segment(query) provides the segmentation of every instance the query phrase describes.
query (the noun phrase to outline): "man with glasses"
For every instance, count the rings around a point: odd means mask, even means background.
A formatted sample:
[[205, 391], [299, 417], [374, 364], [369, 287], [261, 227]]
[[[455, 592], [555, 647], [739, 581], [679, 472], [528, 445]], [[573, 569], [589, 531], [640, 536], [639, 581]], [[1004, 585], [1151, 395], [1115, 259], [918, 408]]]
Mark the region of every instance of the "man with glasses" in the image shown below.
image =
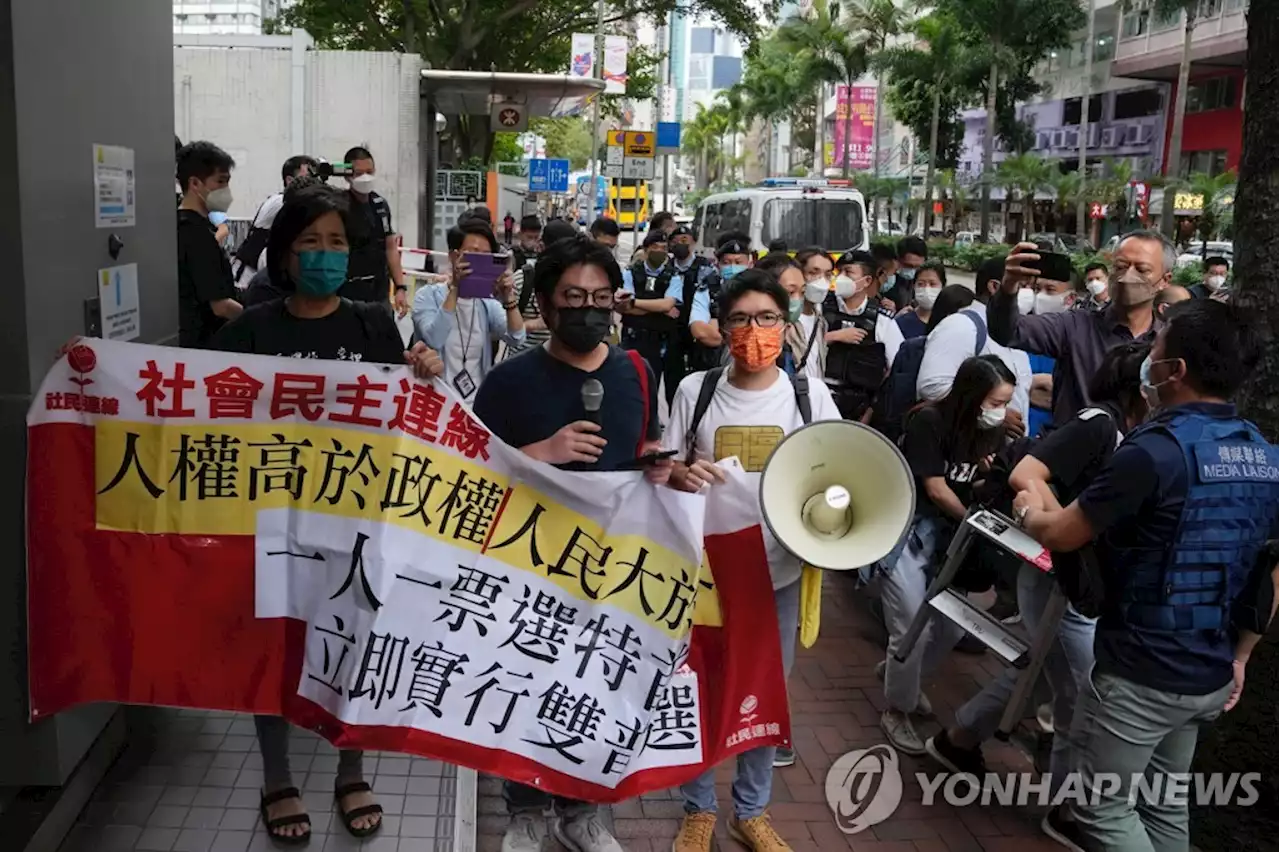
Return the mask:
[[[763, 269], [749, 269], [725, 282], [720, 295], [719, 314], [732, 359], [730, 365], [691, 375], [680, 384], [664, 439], [665, 450], [677, 450], [682, 461], [672, 474], [672, 485], [693, 492], [725, 480], [716, 462], [737, 455], [749, 477], [758, 480], [771, 449], [788, 434], [812, 421], [837, 420], [841, 417], [825, 384], [787, 375], [778, 367], [791, 299], [775, 277]], [[775, 753], [781, 751], [768, 745], [737, 756], [737, 773], [732, 789], [734, 812], [728, 821], [729, 835], [754, 852], [787, 852], [790, 848], [775, 830], [765, 812], [770, 800]], [[799, 618], [800, 565], [762, 524], [767, 564], [774, 590], [784, 672], [788, 674], [794, 660]], [[711, 852], [717, 809], [714, 768], [706, 773], [681, 787], [686, 814], [672, 852]]]
[[[565, 470], [613, 472], [638, 456], [659, 449], [656, 376], [636, 351], [625, 351], [604, 342], [609, 331], [617, 294], [622, 288], [621, 270], [607, 247], [581, 233], [549, 244], [537, 261], [533, 274], [534, 295], [551, 336], [545, 344], [495, 367], [481, 385], [473, 406], [474, 413], [498, 438], [534, 458]], [[503, 794], [513, 819], [501, 845], [504, 852], [537, 852], [547, 831], [541, 814], [550, 803], [557, 816], [551, 831], [565, 847], [582, 852], [623, 852], [623, 848], [601, 823], [595, 805], [550, 795], [522, 784], [506, 780]], [[588, 418], [581, 395], [585, 380], [598, 379], [605, 392], [597, 423]], [[646, 479], [655, 484], [665, 484], [673, 467], [669, 460], [646, 466]]]

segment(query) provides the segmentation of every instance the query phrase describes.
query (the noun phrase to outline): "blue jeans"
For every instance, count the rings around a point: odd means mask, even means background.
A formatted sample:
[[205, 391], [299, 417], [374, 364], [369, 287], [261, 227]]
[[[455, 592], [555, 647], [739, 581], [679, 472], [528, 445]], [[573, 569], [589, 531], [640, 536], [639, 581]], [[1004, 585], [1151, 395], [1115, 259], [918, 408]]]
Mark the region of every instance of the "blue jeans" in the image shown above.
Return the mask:
[[[1045, 660], [1043, 672], [1053, 694], [1053, 718], [1055, 731], [1050, 766], [1053, 790], [1057, 790], [1071, 769], [1073, 757], [1072, 719], [1080, 692], [1092, 669], [1095, 622], [1077, 613], [1074, 608], [1068, 607], [1058, 627], [1056, 637]], [[955, 712], [956, 725], [985, 741], [994, 735], [1021, 671], [1007, 667], [998, 677], [989, 682], [984, 689]], [[1022, 563], [1017, 578], [1018, 607], [1028, 631], [1034, 636], [1038, 632], [1040, 620], [1056, 582], [1052, 576], [1030, 565]]]
[[[741, 820], [757, 817], [764, 813], [770, 801], [773, 773], [773, 764], [776, 748], [772, 746], [764, 746], [740, 753], [737, 757], [737, 770], [732, 789], [735, 815]], [[781, 645], [784, 677], [789, 675], [795, 658], [798, 629], [800, 585], [798, 581], [774, 591]], [[680, 787], [686, 813], [716, 813], [715, 772], [714, 767]]]

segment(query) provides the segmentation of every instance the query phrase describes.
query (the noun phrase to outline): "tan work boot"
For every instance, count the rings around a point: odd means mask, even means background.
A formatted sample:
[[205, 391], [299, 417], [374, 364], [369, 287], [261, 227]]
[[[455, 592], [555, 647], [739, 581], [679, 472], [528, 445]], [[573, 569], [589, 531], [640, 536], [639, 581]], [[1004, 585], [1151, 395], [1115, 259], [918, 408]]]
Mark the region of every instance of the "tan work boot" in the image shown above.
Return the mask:
[[702, 812], [685, 815], [678, 834], [672, 845], [672, 852], [711, 852], [716, 818], [714, 813]]
[[791, 848], [774, 829], [766, 812], [760, 816], [743, 820], [739, 820], [736, 816], [730, 818], [727, 825], [730, 836], [754, 852], [792, 852]]

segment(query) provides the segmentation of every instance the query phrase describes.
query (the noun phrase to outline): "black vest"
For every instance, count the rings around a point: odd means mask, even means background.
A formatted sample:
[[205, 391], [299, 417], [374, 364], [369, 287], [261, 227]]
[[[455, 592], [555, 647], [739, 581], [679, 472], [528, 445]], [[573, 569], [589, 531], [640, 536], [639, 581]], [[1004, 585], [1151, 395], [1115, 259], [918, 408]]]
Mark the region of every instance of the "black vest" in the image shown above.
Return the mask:
[[[636, 300], [651, 300], [664, 298], [670, 282], [675, 273], [670, 264], [665, 264], [658, 273], [652, 274], [646, 268], [643, 260], [633, 265], [630, 270]], [[677, 330], [678, 320], [663, 313], [647, 313], [640, 315], [624, 315], [623, 320], [624, 328], [661, 334], [668, 334]]]
[[375, 193], [370, 193], [367, 203], [361, 204], [353, 198], [351, 216], [353, 223], [348, 268], [348, 278], [340, 294], [355, 301], [386, 302], [389, 298], [389, 271], [386, 258], [386, 238], [392, 233], [389, 206], [385, 199]]
[[825, 377], [830, 383], [871, 393], [877, 390], [885, 379], [885, 350], [883, 342], [878, 341], [876, 335], [877, 318], [882, 315], [892, 318], [890, 313], [872, 302], [866, 306], [861, 314], [853, 315], [838, 310], [827, 312], [825, 316], [829, 330], [834, 331], [852, 327], [861, 329], [866, 332], [866, 337], [858, 344], [835, 342], [828, 344]]

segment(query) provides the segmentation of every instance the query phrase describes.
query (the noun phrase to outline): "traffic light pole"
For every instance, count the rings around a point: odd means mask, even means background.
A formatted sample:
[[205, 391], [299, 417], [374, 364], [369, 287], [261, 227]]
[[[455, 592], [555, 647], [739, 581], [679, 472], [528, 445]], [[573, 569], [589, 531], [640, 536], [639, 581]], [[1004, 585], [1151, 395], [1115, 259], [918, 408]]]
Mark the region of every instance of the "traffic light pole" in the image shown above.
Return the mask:
[[[601, 99], [604, 95], [602, 91], [596, 93], [593, 102], [593, 109], [591, 139], [591, 180], [586, 213], [584, 220], [589, 229], [596, 217], [596, 200], [598, 195], [600, 134], [601, 118]], [[597, 0], [596, 28], [593, 52], [593, 71], [596, 79], [604, 81], [605, 41], [603, 31], [605, 4], [604, 0]]]

